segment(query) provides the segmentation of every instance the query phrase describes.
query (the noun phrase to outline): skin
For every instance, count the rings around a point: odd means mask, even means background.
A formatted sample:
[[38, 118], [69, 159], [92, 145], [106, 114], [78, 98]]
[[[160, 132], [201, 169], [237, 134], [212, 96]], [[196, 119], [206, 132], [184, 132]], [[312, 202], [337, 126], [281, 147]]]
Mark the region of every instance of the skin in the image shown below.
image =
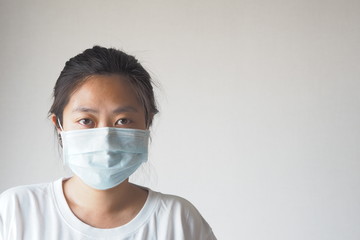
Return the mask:
[[[72, 94], [68, 103], [65, 107], [63, 113], [63, 122], [62, 126], [64, 131], [93, 128], [111, 127], [141, 129], [146, 130], [145, 115], [144, 109], [138, 100], [132, 87], [123, 76], [117, 75], [95, 75], [90, 77]], [[148, 191], [130, 183], [126, 180], [114, 188], [103, 190], [94, 189], [83, 183], [81, 179], [75, 175], [63, 182], [64, 195], [71, 210], [80, 220], [89, 225], [98, 228], [112, 228], [124, 225], [133, 219], [139, 212], [147, 200]], [[52, 114], [51, 119], [55, 126], [57, 126], [57, 117]], [[58, 128], [58, 133], [62, 130]]]

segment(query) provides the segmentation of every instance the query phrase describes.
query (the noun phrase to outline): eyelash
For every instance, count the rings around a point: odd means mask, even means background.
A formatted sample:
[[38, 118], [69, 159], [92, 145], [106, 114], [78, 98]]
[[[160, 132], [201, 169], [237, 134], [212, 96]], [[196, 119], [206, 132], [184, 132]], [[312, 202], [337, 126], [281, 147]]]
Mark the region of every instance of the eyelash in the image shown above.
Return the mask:
[[[90, 119], [86, 118], [83, 119], [79, 120], [79, 123], [82, 125], [87, 126], [91, 124], [92, 123], [94, 122]], [[81, 122], [83, 122], [84, 121], [90, 121], [90, 123], [86, 124]]]
[[[126, 125], [131, 123], [133, 122], [129, 119], [125, 118], [120, 118], [122, 119], [118, 119], [115, 123], [115, 125]], [[94, 123], [93, 122], [91, 119], [87, 118], [82, 118], [84, 119], [80, 119], [78, 122], [82, 125], [84, 126], [88, 126]], [[124, 123], [118, 123], [121, 121], [127, 121]], [[88, 123], [84, 123], [84, 121], [88, 121]]]
[[132, 121], [126, 118], [121, 118], [123, 119], [120, 119], [116, 121], [116, 125], [117, 125], [119, 121], [126, 121], [126, 123], [118, 124], [120, 125], [124, 125], [132, 123], [130, 122]]

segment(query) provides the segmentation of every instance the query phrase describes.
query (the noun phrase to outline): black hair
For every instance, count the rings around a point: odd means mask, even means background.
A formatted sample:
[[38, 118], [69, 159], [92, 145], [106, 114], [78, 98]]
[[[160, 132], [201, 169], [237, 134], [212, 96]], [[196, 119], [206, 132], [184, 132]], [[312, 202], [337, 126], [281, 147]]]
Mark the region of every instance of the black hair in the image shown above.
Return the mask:
[[145, 111], [145, 120], [147, 128], [151, 126], [153, 117], [158, 111], [156, 104], [150, 75], [143, 67], [134, 56], [129, 55], [122, 51], [112, 48], [106, 48], [99, 46], [95, 46], [92, 48], [86, 49], [86, 50], [67, 61], [56, 82], [53, 94], [54, 101], [49, 111], [49, 115], [54, 114], [59, 120], [62, 125], [63, 119], [63, 112], [73, 92], [85, 82], [87, 78], [93, 75], [108, 75], [117, 74], [123, 76], [125, 76], [133, 87], [139, 100], [143, 106]]

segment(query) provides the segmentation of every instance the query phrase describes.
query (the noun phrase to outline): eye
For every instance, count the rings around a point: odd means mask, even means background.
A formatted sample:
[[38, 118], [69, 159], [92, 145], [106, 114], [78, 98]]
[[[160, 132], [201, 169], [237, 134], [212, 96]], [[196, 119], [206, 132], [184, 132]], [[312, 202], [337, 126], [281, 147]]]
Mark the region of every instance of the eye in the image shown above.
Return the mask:
[[131, 120], [124, 118], [117, 120], [116, 125], [124, 125], [132, 123], [131, 122]]
[[84, 119], [79, 120], [79, 122], [80, 124], [85, 126], [89, 126], [93, 124], [93, 121], [90, 119], [84, 118], [86, 119]]

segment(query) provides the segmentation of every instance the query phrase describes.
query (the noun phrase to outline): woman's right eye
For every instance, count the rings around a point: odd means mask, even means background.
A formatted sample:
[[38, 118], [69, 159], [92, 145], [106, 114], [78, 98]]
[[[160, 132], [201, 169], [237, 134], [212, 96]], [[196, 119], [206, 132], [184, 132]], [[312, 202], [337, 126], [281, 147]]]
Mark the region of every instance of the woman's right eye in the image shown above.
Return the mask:
[[93, 123], [92, 120], [88, 119], [81, 119], [79, 122], [80, 124], [85, 126], [89, 126]]

